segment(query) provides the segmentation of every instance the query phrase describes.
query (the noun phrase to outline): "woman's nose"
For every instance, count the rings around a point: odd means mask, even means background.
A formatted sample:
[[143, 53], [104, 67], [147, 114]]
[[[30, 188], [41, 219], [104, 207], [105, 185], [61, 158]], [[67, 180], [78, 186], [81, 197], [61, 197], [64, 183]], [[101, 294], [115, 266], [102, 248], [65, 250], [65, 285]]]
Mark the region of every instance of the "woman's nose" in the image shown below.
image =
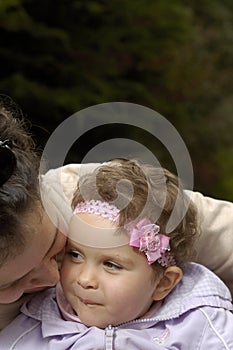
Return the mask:
[[51, 259], [43, 262], [37, 267], [31, 271], [31, 272], [27, 277], [27, 289], [45, 287], [49, 286], [53, 286], [58, 282], [60, 278], [58, 268], [57, 262], [56, 262], [55, 258]]

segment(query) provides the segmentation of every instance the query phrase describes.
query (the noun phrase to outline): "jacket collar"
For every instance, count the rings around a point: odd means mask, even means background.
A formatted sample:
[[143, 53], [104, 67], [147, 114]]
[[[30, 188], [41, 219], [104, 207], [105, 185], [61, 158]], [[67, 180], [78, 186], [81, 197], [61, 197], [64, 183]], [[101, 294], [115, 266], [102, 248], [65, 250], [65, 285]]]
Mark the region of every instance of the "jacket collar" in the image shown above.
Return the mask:
[[[231, 296], [229, 291], [222, 281], [213, 273], [206, 268], [198, 264], [190, 263], [186, 265], [182, 279], [174, 289], [166, 298], [159, 309], [157, 309], [154, 315], [136, 320], [128, 322], [117, 327], [118, 328], [134, 328], [143, 329], [159, 322], [176, 318], [193, 309], [204, 306], [222, 307], [229, 310], [233, 310], [233, 306], [231, 302]], [[88, 332], [89, 328], [82, 324], [76, 316], [77, 319], [73, 320], [74, 314], [71, 314], [71, 318], [65, 321], [58, 307], [56, 300], [56, 293], [55, 288], [51, 288], [39, 294], [21, 308], [23, 313], [37, 320], [42, 322], [42, 332], [44, 337], [49, 336], [54, 336], [62, 334], [76, 334], [77, 337], [79, 333]], [[69, 309], [65, 309], [65, 313], [69, 313]], [[63, 300], [62, 304], [65, 305]], [[64, 314], [64, 308], [62, 312]]]
[[233, 307], [230, 292], [223, 282], [212, 272], [203, 266], [195, 263], [188, 263], [185, 267], [183, 277], [174, 289], [166, 298], [163, 303], [163, 305], [154, 316], [153, 319], [157, 321], [167, 320], [178, 317], [187, 312], [193, 309], [204, 306], [220, 307], [229, 310], [233, 310]]

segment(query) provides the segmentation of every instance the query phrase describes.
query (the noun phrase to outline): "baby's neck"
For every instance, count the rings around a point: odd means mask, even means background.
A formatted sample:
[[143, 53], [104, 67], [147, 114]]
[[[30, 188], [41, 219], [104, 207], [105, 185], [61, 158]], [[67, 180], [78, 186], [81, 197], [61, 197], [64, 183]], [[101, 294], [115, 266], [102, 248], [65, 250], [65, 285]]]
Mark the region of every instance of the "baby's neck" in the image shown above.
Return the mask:
[[139, 318], [142, 319], [147, 319], [153, 317], [156, 313], [160, 307], [162, 303], [162, 301], [154, 301], [149, 309], [144, 315]]

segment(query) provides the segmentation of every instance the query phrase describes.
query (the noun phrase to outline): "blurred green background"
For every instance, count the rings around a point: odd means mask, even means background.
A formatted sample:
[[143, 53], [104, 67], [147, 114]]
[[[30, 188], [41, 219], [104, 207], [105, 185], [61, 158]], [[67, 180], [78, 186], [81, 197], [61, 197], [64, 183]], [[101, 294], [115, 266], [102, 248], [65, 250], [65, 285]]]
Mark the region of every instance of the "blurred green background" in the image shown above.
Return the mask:
[[[95, 104], [114, 101], [132, 102], [154, 109], [170, 121], [178, 131], [186, 144], [190, 153], [193, 164], [195, 180], [195, 189], [211, 196], [233, 200], [233, 78], [232, 70], [233, 56], [233, 0], [227, 0], [170, 0], [79, 0], [1, 0], [0, 5], [0, 92], [10, 95], [21, 107], [25, 115], [32, 123], [32, 130], [41, 149], [49, 136], [60, 123], [75, 112]], [[80, 155], [76, 151], [71, 161], [80, 161], [88, 146], [87, 142], [80, 142]], [[98, 143], [102, 136], [97, 133], [92, 135]], [[164, 154], [163, 165], [169, 167], [169, 162]], [[133, 130], [126, 135], [136, 138]]]

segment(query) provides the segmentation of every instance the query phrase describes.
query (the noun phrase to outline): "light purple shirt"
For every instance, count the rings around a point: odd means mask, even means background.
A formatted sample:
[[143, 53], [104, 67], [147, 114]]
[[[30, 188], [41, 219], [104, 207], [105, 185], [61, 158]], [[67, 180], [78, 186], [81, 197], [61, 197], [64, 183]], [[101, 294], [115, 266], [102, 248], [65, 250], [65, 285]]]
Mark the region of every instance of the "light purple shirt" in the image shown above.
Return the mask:
[[201, 265], [190, 263], [185, 268], [183, 278], [175, 288], [167, 297], [160, 308], [151, 317], [132, 321], [115, 327], [108, 326], [105, 330], [94, 327], [87, 327], [77, 320], [64, 320], [58, 307], [54, 287], [41, 293], [23, 306], [20, 315], [7, 327], [0, 334], [0, 350], [35, 350], [39, 349], [60, 350], [125, 350], [169, 350], [233, 350], [233, 318], [231, 298], [229, 291], [218, 277]]

